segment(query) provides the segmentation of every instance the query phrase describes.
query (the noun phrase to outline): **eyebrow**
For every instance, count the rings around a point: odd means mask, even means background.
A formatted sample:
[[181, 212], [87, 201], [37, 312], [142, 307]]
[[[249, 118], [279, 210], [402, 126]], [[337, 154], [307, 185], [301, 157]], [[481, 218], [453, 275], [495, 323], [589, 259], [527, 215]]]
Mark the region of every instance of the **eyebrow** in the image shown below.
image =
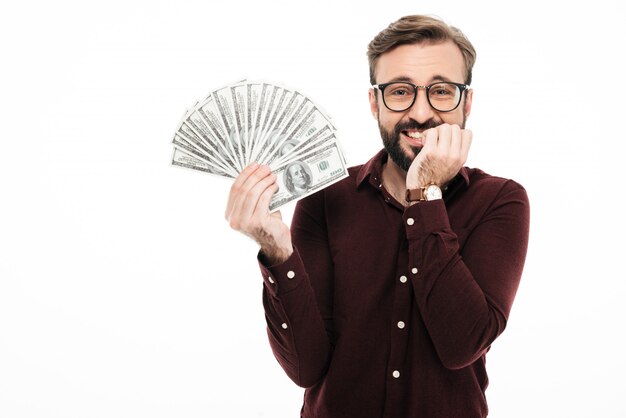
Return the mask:
[[[431, 78], [429, 83], [427, 84], [431, 84], [437, 82], [453, 82], [450, 78], [437, 74], [432, 77]], [[413, 84], [413, 79], [407, 76], [398, 76], [389, 81], [390, 82], [407, 82]]]

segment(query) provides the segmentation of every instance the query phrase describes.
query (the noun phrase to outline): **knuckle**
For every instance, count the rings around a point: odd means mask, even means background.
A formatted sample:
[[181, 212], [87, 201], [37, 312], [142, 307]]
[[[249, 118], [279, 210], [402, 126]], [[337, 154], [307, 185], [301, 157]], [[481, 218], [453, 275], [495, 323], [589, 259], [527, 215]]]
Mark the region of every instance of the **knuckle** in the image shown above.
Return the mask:
[[232, 229], [236, 230], [240, 230], [240, 223], [237, 219], [231, 218], [229, 221], [229, 225]]
[[244, 195], [245, 199], [252, 199], [256, 197], [256, 193], [254, 189], [254, 188], [246, 191]]

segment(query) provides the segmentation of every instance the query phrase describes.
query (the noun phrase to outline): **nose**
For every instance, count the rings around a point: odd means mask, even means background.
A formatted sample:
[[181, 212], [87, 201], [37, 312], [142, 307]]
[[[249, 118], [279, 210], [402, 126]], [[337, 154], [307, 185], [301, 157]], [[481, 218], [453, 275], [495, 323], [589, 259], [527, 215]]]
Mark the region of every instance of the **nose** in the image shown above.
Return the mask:
[[417, 95], [415, 101], [411, 107], [408, 111], [409, 117], [413, 119], [419, 123], [424, 123], [434, 117], [434, 111], [428, 102], [426, 90], [422, 87], [418, 87], [417, 91]]

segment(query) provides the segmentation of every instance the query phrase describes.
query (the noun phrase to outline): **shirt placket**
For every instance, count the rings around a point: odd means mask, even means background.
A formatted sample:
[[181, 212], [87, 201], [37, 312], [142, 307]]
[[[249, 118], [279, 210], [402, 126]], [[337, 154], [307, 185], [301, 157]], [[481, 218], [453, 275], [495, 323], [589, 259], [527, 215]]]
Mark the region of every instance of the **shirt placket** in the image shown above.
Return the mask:
[[[410, 365], [406, 364], [412, 299], [413, 290], [410, 278], [411, 272], [409, 267], [408, 244], [407, 238], [402, 235], [398, 246], [398, 252], [394, 277], [394, 291], [391, 323], [390, 324], [390, 348], [386, 373], [386, 393], [384, 413], [384, 418], [396, 418], [402, 416], [405, 396], [410, 374]], [[385, 188], [378, 174], [374, 174], [370, 179], [370, 184], [378, 189], [389, 209], [396, 213], [401, 223], [404, 207]], [[403, 224], [400, 229], [404, 230]]]
[[399, 246], [394, 282], [394, 297], [390, 327], [390, 348], [386, 376], [387, 383], [386, 388], [386, 398], [384, 416], [389, 418], [401, 416], [403, 404], [411, 371], [411, 365], [407, 364], [407, 350], [410, 326], [410, 317], [412, 297], [412, 283], [410, 279], [410, 272], [408, 266], [408, 242], [403, 238]]

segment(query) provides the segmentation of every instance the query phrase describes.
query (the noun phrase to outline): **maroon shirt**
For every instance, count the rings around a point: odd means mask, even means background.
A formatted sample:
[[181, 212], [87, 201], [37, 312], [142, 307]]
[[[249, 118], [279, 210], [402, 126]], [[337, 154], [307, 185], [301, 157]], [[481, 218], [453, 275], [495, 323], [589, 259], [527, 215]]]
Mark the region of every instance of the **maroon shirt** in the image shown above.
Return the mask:
[[529, 232], [529, 206], [526, 191], [513, 181], [491, 176], [477, 169], [463, 168], [444, 193], [444, 200], [421, 202], [405, 208], [389, 194], [381, 183], [381, 171], [388, 154], [382, 151], [365, 165], [349, 169], [349, 177], [300, 201], [294, 213], [291, 229], [295, 251], [286, 262], [268, 268], [261, 254], [259, 258], [264, 280], [264, 301], [270, 344], [277, 359], [294, 383], [306, 388], [302, 416], [307, 418], [432, 417], [486, 417], [488, 410], [484, 392], [488, 384], [484, 357], [495, 339], [504, 330], [523, 269]]

